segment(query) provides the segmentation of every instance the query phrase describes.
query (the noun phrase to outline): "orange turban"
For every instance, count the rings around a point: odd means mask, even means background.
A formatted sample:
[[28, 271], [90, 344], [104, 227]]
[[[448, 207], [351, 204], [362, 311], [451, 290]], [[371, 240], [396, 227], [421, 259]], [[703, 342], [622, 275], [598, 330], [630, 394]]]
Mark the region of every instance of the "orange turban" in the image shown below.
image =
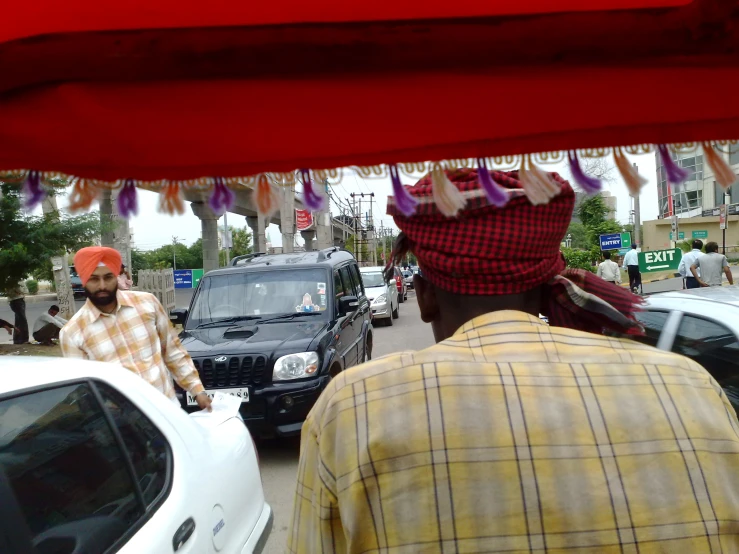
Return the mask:
[[74, 257], [74, 266], [84, 286], [98, 266], [106, 266], [117, 276], [120, 272], [122, 264], [121, 254], [116, 250], [108, 247], [87, 247], [79, 250]]

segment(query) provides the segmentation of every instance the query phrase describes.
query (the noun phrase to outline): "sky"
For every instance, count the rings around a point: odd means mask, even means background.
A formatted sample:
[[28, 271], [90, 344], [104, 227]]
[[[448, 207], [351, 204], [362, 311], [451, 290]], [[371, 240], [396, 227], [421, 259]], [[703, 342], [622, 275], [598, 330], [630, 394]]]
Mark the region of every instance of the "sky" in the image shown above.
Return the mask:
[[[190, 245], [200, 237], [201, 231], [200, 220], [188, 209], [184, 215], [169, 216], [158, 212], [158, 195], [153, 192], [138, 190], [139, 213], [130, 221], [130, 227], [133, 233], [133, 247], [142, 250], [150, 250], [172, 242], [174, 236], [179, 242]], [[333, 217], [340, 214], [337, 204], [347, 205], [350, 193], [375, 193], [374, 215], [375, 225], [394, 226], [392, 218], [386, 214], [387, 197], [392, 194], [392, 186], [389, 178], [380, 179], [372, 178], [364, 179], [350, 170], [345, 170], [341, 182], [333, 184], [331, 188], [331, 210]], [[640, 172], [648, 181], [641, 194], [641, 221], [657, 219], [658, 210], [655, 157], [653, 153], [637, 156], [629, 156], [630, 160], [637, 163]], [[604, 187], [617, 197], [617, 219], [623, 223], [628, 223], [631, 200], [625, 185], [614, 167], [613, 182]], [[268, 238], [274, 246], [281, 246], [281, 236], [277, 225], [270, 225], [267, 230]], [[558, 172], [567, 178], [571, 177], [566, 164], [541, 165], [545, 170]], [[241, 227], [247, 226], [244, 217], [234, 214], [228, 214], [228, 226]], [[421, 175], [412, 178], [401, 174], [401, 179], [404, 184], [413, 184]], [[59, 208], [64, 209], [68, 203], [66, 197], [59, 197]], [[223, 228], [223, 217], [219, 221], [219, 226]], [[299, 183], [296, 188], [300, 193], [301, 187]], [[302, 243], [300, 237], [297, 242]]]

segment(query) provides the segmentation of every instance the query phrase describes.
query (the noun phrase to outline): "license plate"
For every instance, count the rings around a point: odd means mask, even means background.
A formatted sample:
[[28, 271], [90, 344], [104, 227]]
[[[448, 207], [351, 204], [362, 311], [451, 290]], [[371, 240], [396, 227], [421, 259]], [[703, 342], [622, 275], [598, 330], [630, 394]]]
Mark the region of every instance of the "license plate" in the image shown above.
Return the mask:
[[[242, 403], [249, 402], [249, 389], [245, 387], [246, 388], [233, 388], [213, 390], [206, 390], [207, 395], [212, 399], [216, 393], [228, 394], [240, 398]], [[186, 393], [187, 405], [197, 405], [197, 401], [195, 399], [190, 393]]]

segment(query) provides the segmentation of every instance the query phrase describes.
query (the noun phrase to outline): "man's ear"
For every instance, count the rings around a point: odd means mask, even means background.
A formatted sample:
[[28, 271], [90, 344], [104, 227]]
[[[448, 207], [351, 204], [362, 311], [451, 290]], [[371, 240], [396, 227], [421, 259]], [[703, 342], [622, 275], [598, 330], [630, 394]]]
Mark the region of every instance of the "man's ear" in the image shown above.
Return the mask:
[[435, 287], [429, 282], [419, 275], [414, 275], [413, 279], [414, 283], [414, 288], [421, 314], [421, 319], [426, 323], [430, 323], [435, 320], [439, 312], [438, 301], [437, 302]]

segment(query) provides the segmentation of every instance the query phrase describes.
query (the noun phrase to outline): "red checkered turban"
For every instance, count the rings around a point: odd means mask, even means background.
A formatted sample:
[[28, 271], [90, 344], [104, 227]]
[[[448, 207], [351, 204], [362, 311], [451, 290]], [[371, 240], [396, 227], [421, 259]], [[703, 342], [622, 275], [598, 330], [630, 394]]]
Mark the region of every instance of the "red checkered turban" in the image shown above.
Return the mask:
[[546, 303], [542, 310], [553, 325], [600, 332], [606, 327], [623, 332], [638, 333], [641, 329], [632, 316], [641, 299], [628, 291], [604, 281], [588, 271], [567, 268], [559, 247], [571, 220], [575, 196], [568, 182], [555, 173], [549, 175], [562, 189], [547, 205], [533, 205], [523, 192], [517, 171], [508, 172], [490, 171], [493, 180], [506, 189], [510, 201], [502, 208], [491, 205], [479, 184], [477, 171], [470, 169], [446, 171], [447, 176], [466, 198], [466, 206], [457, 217], [451, 218], [440, 213], [433, 200], [432, 180], [429, 174], [407, 190], [419, 203], [413, 216], [406, 216], [396, 207], [393, 196], [388, 201], [388, 211], [402, 232], [393, 253], [393, 260], [400, 260], [410, 249], [416, 257], [426, 279], [443, 290], [464, 295], [502, 295], [520, 293], [542, 285], [547, 286]]

